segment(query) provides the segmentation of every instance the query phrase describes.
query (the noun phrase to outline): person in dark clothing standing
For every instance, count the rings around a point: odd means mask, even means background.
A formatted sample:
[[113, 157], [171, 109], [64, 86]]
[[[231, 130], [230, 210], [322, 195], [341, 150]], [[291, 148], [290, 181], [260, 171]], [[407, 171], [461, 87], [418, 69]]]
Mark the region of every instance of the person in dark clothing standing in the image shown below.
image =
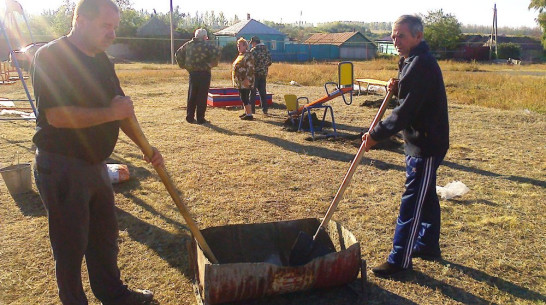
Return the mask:
[[271, 55], [266, 46], [260, 41], [259, 37], [255, 36], [251, 38], [250, 43], [252, 47], [251, 51], [250, 51], [254, 58], [255, 65], [254, 70], [255, 76], [254, 85], [251, 90], [250, 96], [251, 100], [252, 113], [255, 113], [255, 103], [253, 102], [256, 95], [256, 90], [259, 93], [262, 110], [264, 114], [268, 113], [267, 95], [266, 86], [266, 82], [268, 71], [269, 66], [272, 64]]
[[[118, 246], [118, 226], [115, 211], [113, 189], [109, 178], [105, 161], [111, 154], [117, 141], [120, 127], [133, 141], [135, 136], [129, 127], [127, 119], [135, 117], [132, 99], [124, 95], [113, 66], [104, 51], [116, 39], [115, 31], [119, 25], [120, 15], [118, 7], [110, 0], [80, 0], [75, 9], [72, 29], [69, 34], [51, 42], [39, 49], [35, 56], [31, 70], [32, 81], [38, 108], [37, 125], [33, 141], [37, 147], [34, 173], [37, 186], [48, 216], [50, 241], [53, 252], [59, 295], [62, 304], [88, 304], [81, 281], [81, 263], [85, 256], [91, 288], [94, 294], [104, 305], [147, 304], [154, 298], [149, 290], [130, 290], [123, 284], [117, 264]], [[151, 160], [144, 158], [155, 166], [163, 166], [163, 158], [156, 148]]]
[[381, 122], [372, 130], [364, 134], [362, 138], [367, 151], [379, 141], [386, 139], [402, 130], [405, 142], [406, 176], [405, 191], [402, 198], [393, 241], [393, 246], [386, 262], [371, 270], [378, 276], [389, 276], [412, 268], [412, 257], [418, 257], [432, 259], [441, 257], [439, 242], [440, 230], [440, 207], [435, 188], [436, 184], [436, 172], [447, 152], [449, 145], [449, 128], [446, 92], [440, 67], [423, 39], [423, 26], [419, 17], [407, 15], [403, 15], [394, 22], [392, 33], [392, 39], [400, 55], [398, 80], [391, 79], [387, 87], [397, 93], [399, 104], [388, 118]]
[[205, 118], [206, 107], [208, 92], [211, 80], [211, 69], [218, 65], [220, 57], [220, 49], [214, 44], [207, 42], [208, 38], [206, 29], [197, 29], [194, 34], [194, 38], [183, 45], [176, 51], [176, 61], [180, 67], [186, 69], [189, 73], [189, 83], [186, 121], [189, 123], [194, 123], [196, 118], [198, 124], [202, 124], [208, 122]]

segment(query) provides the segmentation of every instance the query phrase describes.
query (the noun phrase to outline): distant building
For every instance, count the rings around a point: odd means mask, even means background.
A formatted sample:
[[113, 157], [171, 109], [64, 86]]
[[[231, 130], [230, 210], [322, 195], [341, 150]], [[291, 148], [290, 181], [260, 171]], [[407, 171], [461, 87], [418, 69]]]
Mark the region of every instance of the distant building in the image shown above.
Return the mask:
[[312, 59], [327, 60], [332, 59], [353, 60], [372, 59], [376, 57], [377, 51], [377, 46], [358, 31], [356, 32], [332, 33], [321, 33], [313, 34], [303, 43], [310, 46], [310, 56]]
[[378, 49], [378, 53], [381, 54], [398, 55], [398, 52], [395, 47], [390, 34], [375, 40]]
[[148, 22], [137, 29], [136, 34], [137, 37], [170, 37], [170, 26], [161, 20], [155, 15], [153, 15]]
[[[456, 51], [454, 55], [455, 58], [470, 60], [489, 60], [490, 39], [490, 35], [469, 34], [465, 34], [459, 47]], [[497, 36], [497, 45], [503, 43], [512, 43], [519, 46], [521, 49], [520, 60], [531, 62], [539, 61], [543, 58], [544, 51], [543, 47], [538, 39], [526, 36]]]
[[247, 20], [241, 21], [229, 27], [214, 33], [217, 44], [222, 47], [231, 42], [235, 42], [242, 37], [247, 40], [250, 40], [252, 36], [257, 36], [260, 38], [261, 42], [265, 44], [271, 53], [274, 60], [276, 55], [285, 52], [285, 42], [287, 35], [258, 21], [250, 18], [250, 15], [247, 15]]

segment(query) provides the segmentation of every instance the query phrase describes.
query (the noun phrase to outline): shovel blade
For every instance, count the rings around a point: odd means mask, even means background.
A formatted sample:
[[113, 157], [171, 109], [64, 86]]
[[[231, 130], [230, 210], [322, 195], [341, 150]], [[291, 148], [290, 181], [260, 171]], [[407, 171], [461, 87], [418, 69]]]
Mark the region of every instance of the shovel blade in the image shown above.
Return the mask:
[[289, 266], [300, 266], [306, 264], [315, 258], [325, 255], [332, 252], [329, 248], [314, 240], [312, 236], [302, 231], [300, 231], [297, 238], [292, 247], [289, 258]]

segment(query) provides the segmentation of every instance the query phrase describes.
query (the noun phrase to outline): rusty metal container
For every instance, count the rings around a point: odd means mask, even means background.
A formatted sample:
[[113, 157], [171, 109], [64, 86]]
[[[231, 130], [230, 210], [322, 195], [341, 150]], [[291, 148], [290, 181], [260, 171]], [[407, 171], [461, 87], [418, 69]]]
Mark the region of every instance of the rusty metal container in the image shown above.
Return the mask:
[[334, 221], [330, 221], [327, 229], [317, 237], [317, 242], [330, 248], [332, 252], [324, 256], [316, 258], [302, 266], [288, 266], [288, 259], [292, 246], [300, 231], [313, 235], [320, 224], [320, 220], [311, 218], [278, 222], [221, 226], [204, 229], [202, 233], [220, 263], [212, 265], [194, 240], [190, 247], [190, 263], [195, 275], [194, 285], [198, 299], [202, 304], [212, 305], [260, 298], [264, 296], [344, 285], [356, 280], [363, 265], [360, 252], [360, 245], [352, 233]]

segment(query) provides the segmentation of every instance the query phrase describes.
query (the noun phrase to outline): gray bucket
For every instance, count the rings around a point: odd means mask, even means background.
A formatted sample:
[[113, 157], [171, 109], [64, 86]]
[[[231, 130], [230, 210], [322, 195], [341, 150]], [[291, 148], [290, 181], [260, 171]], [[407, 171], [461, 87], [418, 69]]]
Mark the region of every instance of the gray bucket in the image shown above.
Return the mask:
[[5, 183], [11, 195], [15, 195], [27, 192], [32, 190], [31, 175], [31, 163], [23, 163], [19, 164], [13, 165], [0, 169], [0, 172]]

